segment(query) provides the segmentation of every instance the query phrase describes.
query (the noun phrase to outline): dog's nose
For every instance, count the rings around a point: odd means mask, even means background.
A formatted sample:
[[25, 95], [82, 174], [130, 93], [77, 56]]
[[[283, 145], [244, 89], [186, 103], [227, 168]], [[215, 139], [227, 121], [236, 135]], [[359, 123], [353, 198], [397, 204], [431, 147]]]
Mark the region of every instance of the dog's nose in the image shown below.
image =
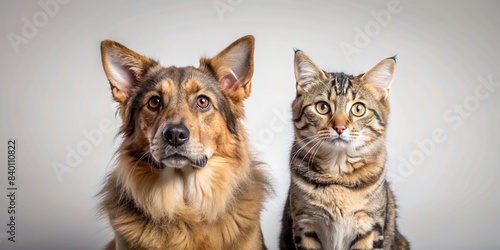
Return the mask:
[[176, 147], [183, 145], [183, 144], [189, 140], [189, 136], [190, 134], [188, 129], [185, 125], [181, 124], [168, 124], [163, 130], [163, 135], [166, 140], [171, 146]]

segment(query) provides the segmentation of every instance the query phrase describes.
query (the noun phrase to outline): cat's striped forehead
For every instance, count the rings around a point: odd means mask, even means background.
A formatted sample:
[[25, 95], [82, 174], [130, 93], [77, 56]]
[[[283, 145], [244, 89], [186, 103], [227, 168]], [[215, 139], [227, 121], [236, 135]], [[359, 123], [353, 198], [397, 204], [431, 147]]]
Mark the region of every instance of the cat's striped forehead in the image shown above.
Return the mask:
[[354, 76], [345, 74], [343, 73], [327, 73], [330, 75], [331, 83], [331, 91], [335, 93], [337, 96], [340, 95], [346, 95], [348, 92], [353, 90], [353, 84]]

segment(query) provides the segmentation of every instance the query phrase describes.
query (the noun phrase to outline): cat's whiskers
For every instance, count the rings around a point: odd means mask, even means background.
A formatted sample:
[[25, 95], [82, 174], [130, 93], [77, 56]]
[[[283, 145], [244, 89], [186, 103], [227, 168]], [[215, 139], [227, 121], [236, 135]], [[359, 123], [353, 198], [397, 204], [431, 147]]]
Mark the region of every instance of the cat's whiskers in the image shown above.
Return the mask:
[[309, 171], [310, 169], [311, 163], [315, 156], [315, 151], [319, 150], [319, 148], [324, 140], [319, 139], [315, 141], [317, 142], [308, 150], [308, 151], [304, 156], [302, 159], [301, 163], [301, 165], [305, 157], [306, 158], [309, 153], [311, 153], [309, 159], [308, 157], [308, 162], [307, 166]]
[[299, 140], [298, 141], [296, 140], [293, 145], [296, 145], [307, 140], [312, 140], [317, 138], [318, 137], [322, 136], [326, 134], [329, 134], [329, 131], [327, 130], [322, 130], [320, 131], [319, 131], [315, 134], [311, 136], [306, 137]]
[[385, 145], [386, 140], [382, 138], [378, 138], [378, 139], [370, 143], [365, 143], [361, 145], [357, 146], [354, 143], [352, 146], [352, 152], [359, 156], [361, 155], [370, 156], [375, 156], [379, 154], [380, 152], [380, 147]]
[[289, 193], [282, 220], [283, 224], [280, 245], [284, 249], [389, 249], [408, 250], [409, 245], [405, 238], [399, 233], [395, 222], [396, 212], [394, 196], [385, 179], [386, 149], [386, 132], [388, 116], [390, 111], [387, 99], [394, 74], [395, 58], [385, 59], [367, 72], [357, 76], [349, 75], [342, 72], [330, 73], [320, 69], [303, 51], [295, 51], [294, 70], [296, 80], [297, 94], [292, 106], [295, 129], [295, 142], [292, 148], [290, 165], [292, 174]]
[[[312, 137], [316, 137], [314, 138], [312, 139], [305, 144], [300, 146], [299, 149], [296, 150], [293, 154], [290, 160], [290, 164], [292, 164], [295, 160], [299, 153], [306, 147], [307, 147], [307, 145], [315, 141], [316, 138], [317, 137], [319, 136], [315, 135]], [[294, 145], [298, 145], [300, 143], [296, 142], [298, 143], [294, 143]], [[304, 139], [305, 140], [300, 140], [302, 141], [306, 140]]]
[[[291, 160], [292, 163], [298, 156], [301, 151], [308, 147], [309, 144], [314, 143], [313, 148], [317, 143], [318, 141], [322, 141], [327, 138], [323, 135], [319, 135], [321, 136], [315, 136], [315, 138], [313, 138], [305, 144], [300, 147], [294, 154]], [[308, 153], [307, 152], [305, 156], [304, 154], [304, 158], [306, 157]], [[304, 159], [302, 159], [301, 164], [303, 160]]]
[[[294, 146], [297, 145], [301, 144], [302, 142], [307, 141], [307, 142], [299, 147], [300, 148], [296, 150], [291, 158], [290, 163], [292, 163], [298, 157], [299, 153], [307, 147], [312, 143], [318, 143], [316, 142], [319, 141], [323, 141], [323, 140], [328, 138], [329, 136], [328, 131], [319, 131], [318, 133], [312, 136], [308, 137], [305, 138], [294, 143]], [[307, 154], [303, 157], [307, 156], [308, 153], [305, 153]], [[314, 144], [313, 146], [313, 148], [315, 144]]]

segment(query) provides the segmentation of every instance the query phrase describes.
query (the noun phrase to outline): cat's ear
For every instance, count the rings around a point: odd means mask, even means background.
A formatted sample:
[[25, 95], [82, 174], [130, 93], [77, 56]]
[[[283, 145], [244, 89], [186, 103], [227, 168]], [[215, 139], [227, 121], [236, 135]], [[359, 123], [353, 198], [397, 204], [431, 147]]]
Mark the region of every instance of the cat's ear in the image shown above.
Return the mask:
[[254, 49], [254, 37], [249, 35], [238, 39], [214, 57], [210, 59], [201, 58], [201, 64], [208, 64], [213, 70], [224, 93], [237, 102], [239, 102], [249, 97], [251, 90], [251, 81], [253, 74], [254, 63], [253, 59]]
[[303, 51], [299, 50], [295, 50], [294, 63], [294, 71], [296, 82], [297, 93], [300, 94], [306, 91], [314, 84], [321, 81], [321, 80], [326, 78], [324, 71], [313, 62]]
[[106, 40], [101, 43], [101, 55], [103, 67], [112, 89], [112, 93], [115, 100], [121, 103], [125, 102], [130, 95], [133, 88], [139, 83], [140, 79], [148, 68], [158, 63], [141, 55], [114, 41]]
[[395, 56], [393, 57], [387, 58], [383, 60], [376, 65], [362, 76], [361, 78], [363, 81], [372, 91], [379, 100], [385, 99], [389, 96], [390, 92], [391, 85], [394, 78], [396, 66], [396, 60]]

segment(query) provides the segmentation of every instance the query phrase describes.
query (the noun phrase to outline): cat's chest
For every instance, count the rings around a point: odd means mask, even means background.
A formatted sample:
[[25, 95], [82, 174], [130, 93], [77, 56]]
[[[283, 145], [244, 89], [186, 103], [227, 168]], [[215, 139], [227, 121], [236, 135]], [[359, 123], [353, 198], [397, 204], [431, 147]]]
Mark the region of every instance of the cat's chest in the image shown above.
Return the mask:
[[357, 224], [355, 218], [351, 216], [344, 216], [346, 217], [339, 218], [332, 220], [317, 220], [315, 223], [317, 230], [317, 234], [321, 241], [324, 249], [335, 250], [342, 250], [349, 249], [351, 242], [355, 239], [357, 234], [355, 229]]
[[351, 243], [356, 237], [359, 226], [370, 222], [362, 221], [366, 218], [359, 216], [367, 202], [362, 194], [339, 188], [333, 188], [330, 190], [324, 190], [317, 192], [311, 202], [314, 206], [322, 208], [318, 209], [324, 212], [323, 216], [315, 218], [315, 224], [318, 230], [318, 235], [325, 248], [323, 249], [349, 249]]
[[363, 209], [369, 201], [365, 192], [361, 192], [338, 186], [331, 186], [327, 188], [316, 188], [306, 183], [301, 183], [297, 186], [304, 192], [305, 191], [307, 198], [311, 204], [317, 207], [321, 207], [323, 211], [328, 213], [329, 218], [340, 221], [353, 214], [357, 211]]
[[352, 152], [346, 148], [341, 148], [334, 146], [324, 146], [326, 149], [326, 156], [323, 157], [323, 160], [320, 165], [323, 170], [332, 173], [339, 175], [348, 174], [352, 173], [355, 169], [363, 165], [363, 157], [357, 154], [359, 152]]

